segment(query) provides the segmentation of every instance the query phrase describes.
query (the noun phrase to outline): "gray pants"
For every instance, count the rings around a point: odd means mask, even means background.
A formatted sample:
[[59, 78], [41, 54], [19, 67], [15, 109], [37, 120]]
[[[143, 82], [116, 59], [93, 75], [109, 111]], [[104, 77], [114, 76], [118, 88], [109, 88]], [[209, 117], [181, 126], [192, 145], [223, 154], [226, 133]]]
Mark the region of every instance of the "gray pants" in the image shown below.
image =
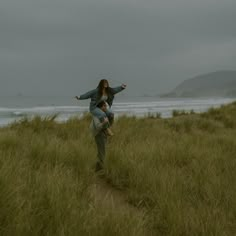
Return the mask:
[[102, 169], [105, 157], [106, 152], [105, 145], [106, 147], [107, 138], [106, 133], [105, 135], [104, 131], [100, 131], [95, 137], [95, 141], [97, 146], [97, 156], [98, 160], [97, 161], [97, 165], [96, 165], [98, 169]]

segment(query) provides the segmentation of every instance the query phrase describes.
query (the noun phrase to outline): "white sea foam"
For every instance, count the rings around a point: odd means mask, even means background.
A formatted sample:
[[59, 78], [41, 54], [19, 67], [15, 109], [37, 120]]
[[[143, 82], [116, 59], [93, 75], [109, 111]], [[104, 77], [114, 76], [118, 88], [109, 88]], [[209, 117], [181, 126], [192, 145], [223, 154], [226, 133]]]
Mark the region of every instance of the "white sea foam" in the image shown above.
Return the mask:
[[[136, 116], [140, 117], [149, 114], [154, 114], [159, 113], [164, 118], [172, 116], [172, 110], [184, 110], [188, 111], [193, 110], [196, 112], [202, 112], [207, 110], [212, 107], [218, 107], [221, 105], [229, 103], [235, 100], [234, 99], [226, 98], [218, 98], [186, 99], [171, 99], [149, 98], [144, 98], [139, 101], [129, 101], [127, 98], [127, 101], [115, 101], [112, 107], [113, 112], [115, 113], [117, 117], [121, 115]], [[85, 113], [85, 112], [89, 112], [88, 103], [82, 106], [72, 105], [67, 106], [65, 105], [44, 105], [28, 106], [24, 107], [24, 104], [15, 107], [13, 106], [9, 107], [5, 106], [0, 107], [0, 126], [6, 125], [16, 120], [22, 119], [22, 117], [32, 117], [37, 115], [42, 116], [46, 116], [57, 115], [56, 120], [62, 122], [67, 120], [71, 117], [79, 117]]]

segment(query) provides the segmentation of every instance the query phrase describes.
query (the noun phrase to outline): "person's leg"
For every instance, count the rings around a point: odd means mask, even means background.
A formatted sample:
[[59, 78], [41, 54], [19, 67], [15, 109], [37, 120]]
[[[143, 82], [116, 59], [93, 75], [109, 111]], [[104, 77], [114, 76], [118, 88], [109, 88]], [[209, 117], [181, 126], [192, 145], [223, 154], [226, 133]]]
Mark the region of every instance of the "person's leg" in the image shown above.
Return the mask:
[[96, 116], [101, 122], [102, 122], [105, 117], [106, 117], [106, 113], [101, 110], [100, 108], [96, 107], [96, 108], [90, 111], [92, 115]]
[[[97, 107], [98, 108], [96, 108], [91, 111], [92, 115], [93, 115], [99, 118], [100, 121], [103, 122], [105, 117], [107, 117], [106, 113], [101, 110], [101, 109]], [[106, 128], [107, 135], [112, 136], [114, 135], [112, 131], [111, 131], [109, 127], [110, 127], [110, 123], [108, 122], [104, 127], [105, 130]]]
[[105, 113], [108, 118], [110, 125], [111, 126], [113, 124], [114, 120], [114, 113], [113, 112], [110, 108], [108, 109], [107, 110]]
[[[105, 117], [107, 117], [105, 112], [104, 112], [99, 108], [98, 107], [90, 111], [92, 115], [97, 117], [100, 121], [101, 122], [103, 122]], [[109, 127], [109, 123], [106, 123], [108, 124], [104, 126], [104, 128], [108, 128]]]
[[97, 171], [103, 168], [103, 165], [104, 161], [106, 152], [105, 148], [106, 142], [106, 136], [102, 131], [100, 132], [99, 133], [99, 134], [95, 136], [95, 140], [97, 147], [97, 158], [98, 158], [96, 166], [96, 171]]
[[[110, 108], [108, 108], [105, 112], [106, 115], [109, 121], [109, 126], [113, 126], [112, 125], [114, 121], [114, 114]], [[111, 131], [110, 127], [108, 130], [107, 128], [107, 134], [108, 136], [112, 136], [115, 134]]]

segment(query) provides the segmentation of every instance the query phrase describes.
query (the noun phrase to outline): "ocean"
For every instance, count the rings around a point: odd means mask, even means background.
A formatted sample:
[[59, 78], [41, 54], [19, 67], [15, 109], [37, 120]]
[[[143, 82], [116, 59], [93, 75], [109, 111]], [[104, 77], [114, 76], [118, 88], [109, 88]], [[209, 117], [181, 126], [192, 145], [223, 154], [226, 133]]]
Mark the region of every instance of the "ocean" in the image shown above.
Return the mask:
[[[64, 122], [73, 117], [81, 117], [84, 113], [90, 111], [88, 110], [90, 99], [78, 101], [73, 97], [58, 97], [54, 96], [50, 97], [24, 96], [2, 96], [0, 99], [0, 126], [5, 126], [15, 121], [17, 121], [25, 117], [31, 118], [37, 115], [44, 117], [46, 117], [57, 114], [56, 120], [59, 122]], [[169, 98], [147, 97], [127, 97], [117, 95], [113, 103], [112, 109], [116, 117], [122, 115], [142, 117], [151, 114], [160, 113], [162, 118], [167, 118], [172, 116], [172, 111], [177, 110], [194, 111], [198, 113], [206, 111], [210, 108], [215, 107], [220, 107], [221, 105], [230, 103], [236, 100], [233, 98]]]

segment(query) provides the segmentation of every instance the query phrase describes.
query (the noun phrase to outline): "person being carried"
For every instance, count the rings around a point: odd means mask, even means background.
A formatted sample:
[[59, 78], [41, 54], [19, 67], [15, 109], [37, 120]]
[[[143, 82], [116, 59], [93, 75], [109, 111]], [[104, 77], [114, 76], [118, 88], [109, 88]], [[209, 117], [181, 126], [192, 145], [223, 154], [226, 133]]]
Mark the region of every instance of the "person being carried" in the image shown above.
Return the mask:
[[[109, 87], [109, 83], [106, 79], [102, 79], [99, 83], [96, 89], [91, 90], [86, 93], [79, 96], [75, 96], [76, 99], [81, 100], [88, 99], [90, 98], [91, 100], [89, 108], [90, 112], [93, 116], [95, 116], [101, 121], [103, 121], [106, 116], [109, 120], [109, 124], [112, 125], [114, 120], [114, 114], [111, 109], [115, 94], [120, 92], [126, 88], [126, 87], [125, 83], [120, 86], [113, 88]], [[97, 106], [101, 101], [105, 101], [106, 102], [108, 107], [107, 108], [105, 112], [103, 111], [98, 107]], [[113, 134], [109, 127], [107, 127], [107, 134], [109, 135], [113, 135]]]
[[[104, 162], [106, 151], [107, 134], [106, 131], [109, 121], [107, 117], [104, 117], [103, 121], [100, 121], [98, 117], [94, 115], [90, 125], [90, 128], [94, 137], [96, 143], [97, 149], [97, 159], [98, 157], [96, 164], [95, 171], [98, 171], [103, 169]], [[107, 105], [105, 101], [102, 101], [96, 106], [104, 112], [106, 112], [107, 108]]]

